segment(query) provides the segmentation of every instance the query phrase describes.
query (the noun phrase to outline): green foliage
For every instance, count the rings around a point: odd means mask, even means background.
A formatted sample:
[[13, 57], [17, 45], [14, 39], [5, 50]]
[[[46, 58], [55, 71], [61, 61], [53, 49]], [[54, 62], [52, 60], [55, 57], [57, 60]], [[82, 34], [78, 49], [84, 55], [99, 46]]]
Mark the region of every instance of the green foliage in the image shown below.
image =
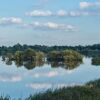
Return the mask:
[[13, 60], [14, 56], [12, 53], [7, 53], [6, 56], [8, 60]]
[[[64, 88], [53, 90], [55, 91], [50, 90], [46, 91], [47, 92], [37, 94], [32, 96], [32, 95], [25, 100], [100, 100], [100, 80], [95, 80], [97, 81], [93, 81], [88, 83], [84, 86], [77, 86]], [[92, 88], [90, 84], [94, 85], [92, 86]]]
[[0, 96], [0, 100], [11, 100], [9, 96]]
[[53, 90], [55, 91], [49, 90], [44, 93], [40, 93], [36, 95], [32, 96], [31, 96], [25, 100], [100, 100], [100, 89], [94, 88], [83, 86], [84, 87], [80, 86], [74, 86], [76, 87], [71, 87], [59, 89]]
[[97, 80], [88, 82], [89, 83], [85, 84], [91, 87], [100, 88], [100, 79]]
[[42, 66], [44, 63], [44, 58], [45, 56], [43, 52], [38, 51], [38, 52], [32, 49], [29, 48], [24, 51], [16, 51], [16, 52], [12, 54], [13, 53], [7, 53], [7, 54], [2, 56], [2, 60], [6, 62], [7, 65], [11, 65], [12, 63], [13, 60], [18, 68], [19, 67], [23, 66], [28, 69], [31, 69], [37, 66]]
[[82, 61], [83, 56], [78, 52], [73, 50], [66, 50], [62, 52], [63, 56], [65, 61]]
[[16, 51], [14, 55], [14, 59], [18, 61], [22, 61], [24, 56], [23, 52], [21, 51]]
[[2, 56], [3, 60], [5, 60], [5, 56], [8, 60], [14, 60], [18, 62], [25, 61], [30, 61], [39, 60], [43, 60], [44, 56], [44, 53], [42, 52], [37, 52], [34, 50], [29, 48], [24, 51], [16, 51], [14, 54], [8, 53], [4, 56]]
[[[31, 95], [24, 100], [100, 100], [100, 79], [97, 80], [88, 82], [88, 83], [83, 86], [79, 86], [67, 87], [62, 88], [53, 90], [47, 90], [47, 91], [43, 93], [39, 93], [34, 95]], [[10, 100], [12, 99], [8, 96], [2, 96], [1, 95], [0, 100]], [[17, 99], [20, 100], [22, 99]]]
[[64, 61], [64, 59], [62, 53], [59, 51], [52, 51], [50, 52], [49, 52], [47, 56], [47, 60], [52, 61]]
[[34, 59], [35, 61], [36, 53], [33, 49], [28, 48], [28, 49], [24, 51], [24, 60], [28, 61], [27, 60], [33, 61]]
[[92, 58], [92, 65], [100, 65], [100, 57], [98, 58]]
[[66, 50], [62, 51], [52, 51], [48, 54], [47, 59], [50, 61], [82, 61], [83, 57], [81, 54], [76, 51], [72, 50]]
[[27, 44], [23, 45], [22, 45], [18, 43], [18, 44], [15, 45], [11, 47], [11, 46], [8, 47], [4, 46], [0, 47], [0, 55], [6, 55], [8, 53], [12, 53], [13, 54], [17, 51], [24, 51], [28, 49], [29, 48], [35, 50], [36, 52], [39, 51], [46, 53], [48, 53], [52, 51], [63, 51], [67, 49], [68, 50], [74, 50], [79, 52], [86, 56], [91, 57], [100, 57], [100, 44], [91, 45], [83, 46], [78, 45], [80, 46], [50, 46], [52, 47], [41, 45], [32, 45], [34, 46], [30, 45], [25, 45]]
[[39, 51], [39, 52], [36, 53], [36, 60], [43, 60], [45, 57], [44, 53]]
[[17, 66], [18, 67], [23, 66], [24, 64], [25, 68], [30, 69], [34, 68], [34, 67], [43, 65], [46, 57], [49, 64], [50, 63], [52, 67], [56, 67], [54, 66], [59, 67], [60, 65], [60, 67], [68, 69], [72, 69], [78, 66], [82, 63], [82, 58], [83, 58], [81, 54], [76, 51], [72, 50], [56, 51], [52, 51], [47, 54], [49, 55], [44, 54], [43, 52], [39, 51], [38, 52], [32, 49], [29, 48], [24, 51], [16, 51], [13, 55], [12, 53], [8, 53], [4, 56], [3, 54], [2, 59], [5, 60], [7, 65], [11, 65], [13, 60]]

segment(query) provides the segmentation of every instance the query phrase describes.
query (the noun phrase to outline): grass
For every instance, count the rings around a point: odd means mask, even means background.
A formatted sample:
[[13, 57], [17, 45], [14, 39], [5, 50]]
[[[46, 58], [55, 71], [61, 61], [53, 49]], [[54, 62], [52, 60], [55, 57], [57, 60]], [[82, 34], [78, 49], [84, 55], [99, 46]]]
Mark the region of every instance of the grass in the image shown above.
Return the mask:
[[[68, 88], [57, 89], [53, 91], [54, 90], [47, 90], [46, 92], [33, 95], [31, 95], [24, 100], [100, 100], [100, 79], [98, 80], [97, 80], [86, 83], [86, 85], [82, 86], [66, 87]], [[0, 100], [11, 100], [9, 96], [4, 97], [2, 96], [1, 95]]]

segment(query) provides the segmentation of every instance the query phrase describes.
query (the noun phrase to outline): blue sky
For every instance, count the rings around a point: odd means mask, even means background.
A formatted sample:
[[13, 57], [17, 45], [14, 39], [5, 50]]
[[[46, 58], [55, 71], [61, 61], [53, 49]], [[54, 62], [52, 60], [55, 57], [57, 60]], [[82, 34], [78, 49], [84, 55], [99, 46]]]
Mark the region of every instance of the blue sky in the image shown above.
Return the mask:
[[100, 4], [99, 0], [8, 0], [3, 0], [1, 1], [0, 2], [0, 45], [13, 45], [17, 43], [35, 45], [33, 44], [46, 45], [84, 45], [91, 44], [100, 43], [100, 27], [99, 29], [100, 23]]

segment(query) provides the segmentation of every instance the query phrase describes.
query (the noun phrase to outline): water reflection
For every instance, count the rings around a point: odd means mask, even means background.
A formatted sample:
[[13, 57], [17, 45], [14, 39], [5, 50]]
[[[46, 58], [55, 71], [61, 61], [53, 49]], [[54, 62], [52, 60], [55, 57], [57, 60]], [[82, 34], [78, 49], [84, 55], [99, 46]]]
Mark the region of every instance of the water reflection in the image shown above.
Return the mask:
[[[52, 62], [37, 60], [30, 62], [31, 61], [24, 62], [26, 61], [10, 61], [6, 59], [3, 63], [0, 58], [0, 71], [1, 69], [0, 76], [0, 88], [1, 92], [0, 93], [4, 93], [16, 98], [21, 97], [21, 93], [23, 97], [25, 97], [31, 94], [34, 94], [38, 92], [42, 92], [47, 90], [48, 88], [52, 89], [50, 88], [54, 89], [66, 86], [80, 85], [80, 84], [82, 85], [91, 80], [94, 80], [100, 78], [100, 67], [96, 67], [92, 65], [91, 64], [91, 59], [89, 58], [85, 58], [85, 56], [83, 60], [84, 64], [82, 64], [82, 62], [77, 61], [79, 62], [73, 61], [63, 62], [59, 61], [59, 62], [54, 61]], [[9, 68], [8, 66], [9, 64]]]
[[23, 65], [26, 69], [30, 70], [38, 66], [39, 67], [43, 66], [44, 65], [44, 61], [39, 61], [41, 60], [37, 61], [32, 61], [34, 62], [28, 61], [23, 63]]
[[6, 60], [6, 65], [12, 65], [12, 61], [8, 60]]
[[21, 67], [24, 66], [27, 70], [31, 70], [35, 68], [36, 67], [41, 67], [45, 65], [43, 64], [47, 64], [51, 65], [52, 69], [53, 68], [61, 67], [62, 68], [71, 70], [77, 68], [80, 64], [84, 63], [80, 61], [51, 61], [53, 62], [41, 60], [27, 61], [19, 61], [13, 60], [15, 61], [11, 61], [7, 59], [6, 60], [2, 60], [7, 64], [5, 65], [12, 65], [13, 63], [14, 62], [17, 67]]
[[8, 60], [8, 59], [4, 61], [6, 65], [12, 65], [13, 63], [13, 61], [16, 66], [17, 67], [22, 67], [23, 66], [28, 70], [34, 69], [36, 67], [40, 67], [44, 65], [44, 61], [39, 60], [35, 61], [15, 61], [17, 60], [14, 61]]
[[54, 62], [49, 62], [49, 65], [50, 63], [52, 68], [59, 67], [60, 67], [71, 70], [78, 67], [81, 63], [82, 65], [82, 62], [78, 61], [68, 61], [62, 62], [52, 61]]
[[96, 58], [92, 58], [91, 63], [93, 64], [91, 65], [100, 66], [100, 58], [98, 57]]

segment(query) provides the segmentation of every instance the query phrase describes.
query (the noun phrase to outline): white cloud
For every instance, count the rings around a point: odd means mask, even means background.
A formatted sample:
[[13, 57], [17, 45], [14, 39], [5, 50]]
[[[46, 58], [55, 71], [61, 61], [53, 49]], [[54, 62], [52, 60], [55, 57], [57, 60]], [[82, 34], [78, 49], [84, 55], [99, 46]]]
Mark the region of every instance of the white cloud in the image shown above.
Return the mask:
[[[49, 16], [47, 17], [52, 16], [65, 17], [76, 17], [83, 16], [94, 15], [90, 12], [82, 11], [83, 10], [79, 11], [81, 10], [77, 11], [68, 11], [61, 9], [63, 10], [59, 10], [55, 12], [53, 12], [49, 10], [43, 11], [45, 10], [35, 10], [31, 12], [27, 12], [26, 15], [33, 17], [46, 17]], [[85, 8], [90, 6], [91, 4], [92, 3], [88, 4], [87, 2], [81, 2], [80, 5], [81, 8]], [[99, 13], [95, 14], [96, 15]], [[99, 5], [99, 4], [98, 3], [98, 5]]]
[[100, 8], [100, 2], [80, 2], [80, 8], [84, 9], [85, 8], [95, 7], [96, 8]]
[[59, 10], [57, 14], [57, 16], [61, 16], [64, 17], [62, 16], [69, 17], [73, 17], [84, 16], [89, 15], [87, 13], [89, 12], [79, 11], [70, 11], [68, 12], [64, 10]]
[[58, 16], [67, 16], [69, 14], [64, 10], [59, 10], [57, 13]]
[[50, 22], [46, 22], [48, 23], [44, 23], [44, 27], [46, 27], [50, 29], [58, 29], [60, 25], [61, 27], [61, 25], [56, 23]]
[[21, 18], [13, 17], [2, 17], [4, 18], [0, 18], [0, 25], [12, 25], [15, 24], [13, 25], [22, 24], [22, 19]]
[[40, 29], [47, 30], [45, 29], [53, 30], [57, 30], [70, 31], [77, 31], [76, 27], [72, 25], [67, 24], [69, 25], [66, 24], [62, 24], [51, 22], [42, 23], [38, 22], [34, 22], [31, 24], [25, 24], [24, 27], [26, 27], [36, 29]]
[[82, 13], [78, 11], [71, 11], [68, 13], [70, 14], [68, 15], [73, 17], [82, 15]]
[[41, 10], [34, 10], [30, 12], [25, 13], [27, 14], [25, 15], [32, 16], [51, 16], [52, 14], [52, 12], [48, 10], [45, 11]]
[[86, 2], [80, 2], [80, 8], [88, 8], [90, 5], [90, 3]]

